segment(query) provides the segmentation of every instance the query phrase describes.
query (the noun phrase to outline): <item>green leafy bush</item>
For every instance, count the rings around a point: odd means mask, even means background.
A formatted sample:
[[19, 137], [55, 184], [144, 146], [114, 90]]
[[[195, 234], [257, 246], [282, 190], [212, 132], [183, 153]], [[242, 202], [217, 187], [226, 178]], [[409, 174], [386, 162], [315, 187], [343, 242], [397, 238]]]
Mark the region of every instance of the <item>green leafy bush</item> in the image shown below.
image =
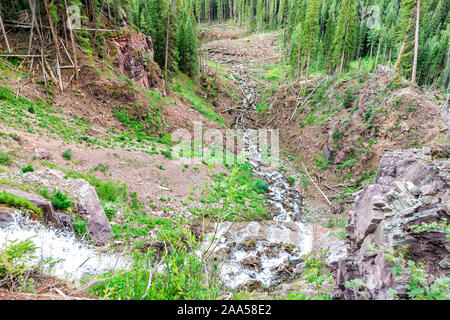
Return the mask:
[[88, 223], [80, 218], [76, 218], [72, 220], [72, 224], [78, 236], [82, 237], [87, 234], [87, 229]]
[[36, 258], [33, 254], [35, 253], [36, 247], [30, 239], [27, 240], [18, 242], [17, 240], [9, 241], [0, 248], [0, 287], [4, 286], [8, 287], [11, 291], [32, 292], [34, 291], [33, 281], [30, 277], [36, 272], [36, 267], [30, 267], [30, 261]]
[[[433, 276], [427, 272], [428, 267], [422, 263], [405, 259], [405, 247], [395, 251], [391, 248], [385, 249], [381, 248], [387, 261], [393, 265], [392, 271], [395, 276], [402, 276], [409, 280], [406, 287], [408, 297], [413, 300], [450, 300], [450, 278], [443, 275], [439, 277], [437, 276]], [[396, 299], [398, 292], [391, 288], [388, 293]]]
[[58, 190], [57, 190], [51, 199], [53, 207], [58, 210], [65, 210], [70, 207], [73, 203], [73, 201], [69, 199], [67, 195]]
[[0, 152], [0, 164], [3, 165], [9, 165], [13, 162], [12, 161], [10, 154], [9, 154], [5, 152]]
[[35, 171], [34, 170], [33, 166], [31, 165], [26, 166], [21, 168], [22, 173], [31, 172]]
[[72, 159], [72, 154], [70, 149], [65, 151], [62, 154], [63, 159], [67, 160], [68, 161]]

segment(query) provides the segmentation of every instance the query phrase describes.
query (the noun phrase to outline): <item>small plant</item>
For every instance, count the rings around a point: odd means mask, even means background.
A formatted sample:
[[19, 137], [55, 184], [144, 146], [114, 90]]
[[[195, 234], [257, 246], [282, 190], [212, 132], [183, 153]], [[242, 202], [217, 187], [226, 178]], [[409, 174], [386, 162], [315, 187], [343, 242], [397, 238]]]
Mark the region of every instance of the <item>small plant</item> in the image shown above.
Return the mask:
[[9, 136], [14, 140], [20, 143], [22, 143], [22, 139], [21, 138], [18, 134], [14, 133], [10, 133]]
[[115, 202], [124, 201], [127, 199], [128, 187], [126, 184], [120, 184], [119, 182], [115, 182], [109, 181], [110, 182], [101, 183], [97, 188], [97, 193], [100, 199], [110, 202]]
[[34, 170], [33, 166], [31, 165], [26, 166], [21, 168], [22, 173], [31, 172], [35, 171]]
[[291, 185], [295, 185], [295, 178], [291, 176], [288, 177], [288, 178]]
[[326, 267], [324, 262], [326, 257], [327, 251], [325, 250], [321, 250], [317, 251], [313, 251], [309, 254], [305, 256], [305, 266], [306, 270], [303, 277], [307, 282], [314, 285], [316, 289], [317, 293], [316, 299], [322, 299], [326, 300], [330, 299], [330, 295], [327, 293], [321, 292], [322, 285], [326, 282], [330, 282], [332, 278], [330, 271]]
[[72, 153], [70, 149], [65, 151], [62, 154], [63, 159], [64, 159], [68, 161], [70, 161], [72, 158]]
[[109, 203], [105, 203], [103, 206], [106, 217], [107, 215], [108, 220], [112, 220], [116, 215], [118, 211], [118, 210], [114, 204], [107, 202]]
[[58, 190], [54, 193], [54, 194], [51, 200], [52, 202], [53, 207], [58, 210], [65, 210], [69, 208], [73, 203], [73, 201], [69, 199], [67, 195]]
[[80, 218], [76, 217], [78, 218], [73, 219], [72, 222], [73, 227], [79, 237], [82, 237], [86, 235], [87, 233], [87, 229], [88, 223]]
[[[381, 248], [387, 261], [393, 265], [392, 271], [395, 276], [407, 278], [409, 282], [406, 285], [408, 297], [413, 300], [450, 300], [450, 278], [444, 275], [440, 277], [432, 277], [427, 271], [427, 266], [420, 262], [413, 262], [415, 261], [405, 259], [405, 252], [407, 248], [405, 247], [394, 251], [392, 248], [385, 249]], [[388, 293], [393, 297], [397, 297], [398, 292], [392, 288]]]
[[105, 174], [106, 174], [107, 170], [109, 169], [109, 165], [107, 164], [100, 164], [102, 163], [99, 164], [95, 167], [94, 167], [93, 171], [100, 171]]
[[367, 287], [367, 286], [361, 279], [357, 278], [350, 281], [348, 281], [345, 283], [345, 287], [347, 288], [351, 288], [354, 294], [355, 300], [358, 300], [358, 295], [363, 295], [364, 297], [367, 293], [364, 291], [360, 291], [363, 289]]
[[450, 241], [450, 225], [445, 218], [439, 223], [435, 221], [428, 223], [422, 222], [422, 224], [420, 225], [414, 225], [409, 227], [409, 228], [412, 232], [417, 233], [428, 231], [436, 231], [445, 232], [447, 235], [447, 240]]
[[353, 95], [353, 93], [351, 89], [349, 88], [347, 91], [343, 104], [343, 106], [345, 109], [349, 109], [352, 105], [352, 104], [355, 99]]
[[5, 152], [0, 152], [0, 164], [3, 165], [9, 165], [13, 162], [12, 161], [10, 154], [9, 154]]
[[343, 136], [343, 132], [342, 132], [337, 128], [335, 128], [333, 132], [332, 137], [334, 141], [334, 142], [338, 142]]
[[4, 286], [8, 287], [11, 291], [28, 292], [34, 292], [34, 281], [32, 277], [37, 271], [38, 267], [31, 267], [29, 262], [36, 258], [33, 254], [35, 253], [36, 247], [30, 239], [22, 241], [15, 240], [6, 242], [0, 249], [0, 287]]

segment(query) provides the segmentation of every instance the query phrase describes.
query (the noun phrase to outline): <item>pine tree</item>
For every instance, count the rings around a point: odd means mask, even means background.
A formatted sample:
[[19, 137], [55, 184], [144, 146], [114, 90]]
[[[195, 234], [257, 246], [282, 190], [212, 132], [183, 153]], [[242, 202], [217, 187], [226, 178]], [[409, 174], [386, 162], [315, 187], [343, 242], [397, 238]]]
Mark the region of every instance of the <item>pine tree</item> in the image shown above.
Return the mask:
[[416, 17], [418, 0], [401, 0], [401, 18], [398, 27], [398, 38], [397, 42], [400, 46], [400, 50], [398, 56], [395, 70], [398, 71], [401, 67], [404, 77], [410, 77], [412, 73], [413, 65], [413, 55], [415, 39], [416, 21], [417, 21]]
[[196, 23], [193, 12], [193, 9], [190, 3], [189, 3], [179, 8], [180, 14], [178, 22], [177, 42], [178, 62], [178, 66], [180, 71], [190, 76], [196, 75], [198, 67], [198, 53], [197, 32]]
[[317, 51], [318, 41], [320, 29], [319, 23], [320, 5], [319, 0], [310, 0], [307, 9], [305, 21], [303, 25], [302, 35], [303, 43], [302, 51], [306, 54], [306, 76], [308, 77], [310, 71], [311, 55], [314, 55]]
[[342, 72], [347, 66], [349, 62], [353, 57], [355, 46], [355, 40], [358, 15], [357, 16], [356, 0], [344, 0], [344, 1], [340, 10], [334, 40], [334, 44], [333, 65], [335, 70]]

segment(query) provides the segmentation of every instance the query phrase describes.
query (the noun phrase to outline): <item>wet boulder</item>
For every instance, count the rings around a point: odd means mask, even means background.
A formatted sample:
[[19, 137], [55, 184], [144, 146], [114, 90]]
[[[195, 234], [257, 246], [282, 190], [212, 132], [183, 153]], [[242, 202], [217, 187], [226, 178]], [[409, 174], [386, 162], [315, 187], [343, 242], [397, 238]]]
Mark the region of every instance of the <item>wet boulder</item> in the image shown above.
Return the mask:
[[220, 278], [228, 288], [236, 288], [253, 287], [257, 284], [267, 287], [274, 286], [292, 278], [294, 267], [300, 263], [302, 255], [311, 251], [313, 236], [312, 227], [300, 222], [287, 222], [266, 221], [262, 222], [225, 222], [218, 226], [216, 237], [212, 239], [213, 232], [209, 234], [203, 244], [203, 250], [211, 247], [213, 258], [220, 262]]

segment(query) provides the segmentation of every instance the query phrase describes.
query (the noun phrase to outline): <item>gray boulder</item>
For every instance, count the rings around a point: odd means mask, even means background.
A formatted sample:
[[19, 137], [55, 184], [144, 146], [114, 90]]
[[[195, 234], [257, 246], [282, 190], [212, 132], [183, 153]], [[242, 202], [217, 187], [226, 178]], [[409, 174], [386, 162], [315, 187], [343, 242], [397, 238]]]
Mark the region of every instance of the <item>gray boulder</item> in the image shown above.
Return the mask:
[[396, 249], [408, 247], [407, 258], [424, 263], [432, 274], [450, 275], [449, 270], [442, 267], [450, 256], [450, 245], [444, 232], [430, 231], [415, 233], [410, 231], [409, 226], [419, 225], [423, 222], [439, 222], [450, 217], [448, 208], [450, 196], [449, 183], [450, 165], [448, 161], [434, 160], [429, 156], [418, 150], [388, 152], [382, 159], [379, 168], [374, 184], [366, 187], [355, 202], [355, 207], [349, 218], [347, 229], [347, 257], [339, 261], [334, 271], [338, 289], [336, 296], [340, 298], [352, 298], [353, 293], [345, 288], [345, 282], [352, 279], [359, 278], [367, 284], [370, 298], [375, 299], [388, 299], [387, 290], [391, 288], [397, 290], [401, 294], [406, 294], [405, 286], [407, 279], [394, 276], [391, 270], [392, 266], [387, 263], [381, 252], [371, 250], [369, 245], [374, 244], [380, 248], [391, 248]]
[[87, 230], [89, 238], [99, 245], [105, 244], [112, 237], [113, 232], [110, 224], [101, 205], [95, 189], [84, 179], [75, 179], [66, 178], [62, 172], [57, 170], [39, 170], [39, 171], [24, 173], [23, 178], [26, 182], [43, 187], [47, 187], [49, 190], [58, 189], [73, 198], [77, 214], [79, 214], [80, 218], [88, 223]]
[[72, 227], [71, 217], [61, 212], [54, 210], [53, 206], [50, 200], [41, 197], [35, 194], [26, 192], [21, 190], [13, 189], [4, 189], [0, 191], [0, 192], [4, 191], [11, 194], [24, 198], [28, 200], [35, 206], [39, 208], [42, 212], [42, 217], [45, 222], [49, 223], [58, 228], [63, 228], [67, 230], [73, 231], [73, 225]]

